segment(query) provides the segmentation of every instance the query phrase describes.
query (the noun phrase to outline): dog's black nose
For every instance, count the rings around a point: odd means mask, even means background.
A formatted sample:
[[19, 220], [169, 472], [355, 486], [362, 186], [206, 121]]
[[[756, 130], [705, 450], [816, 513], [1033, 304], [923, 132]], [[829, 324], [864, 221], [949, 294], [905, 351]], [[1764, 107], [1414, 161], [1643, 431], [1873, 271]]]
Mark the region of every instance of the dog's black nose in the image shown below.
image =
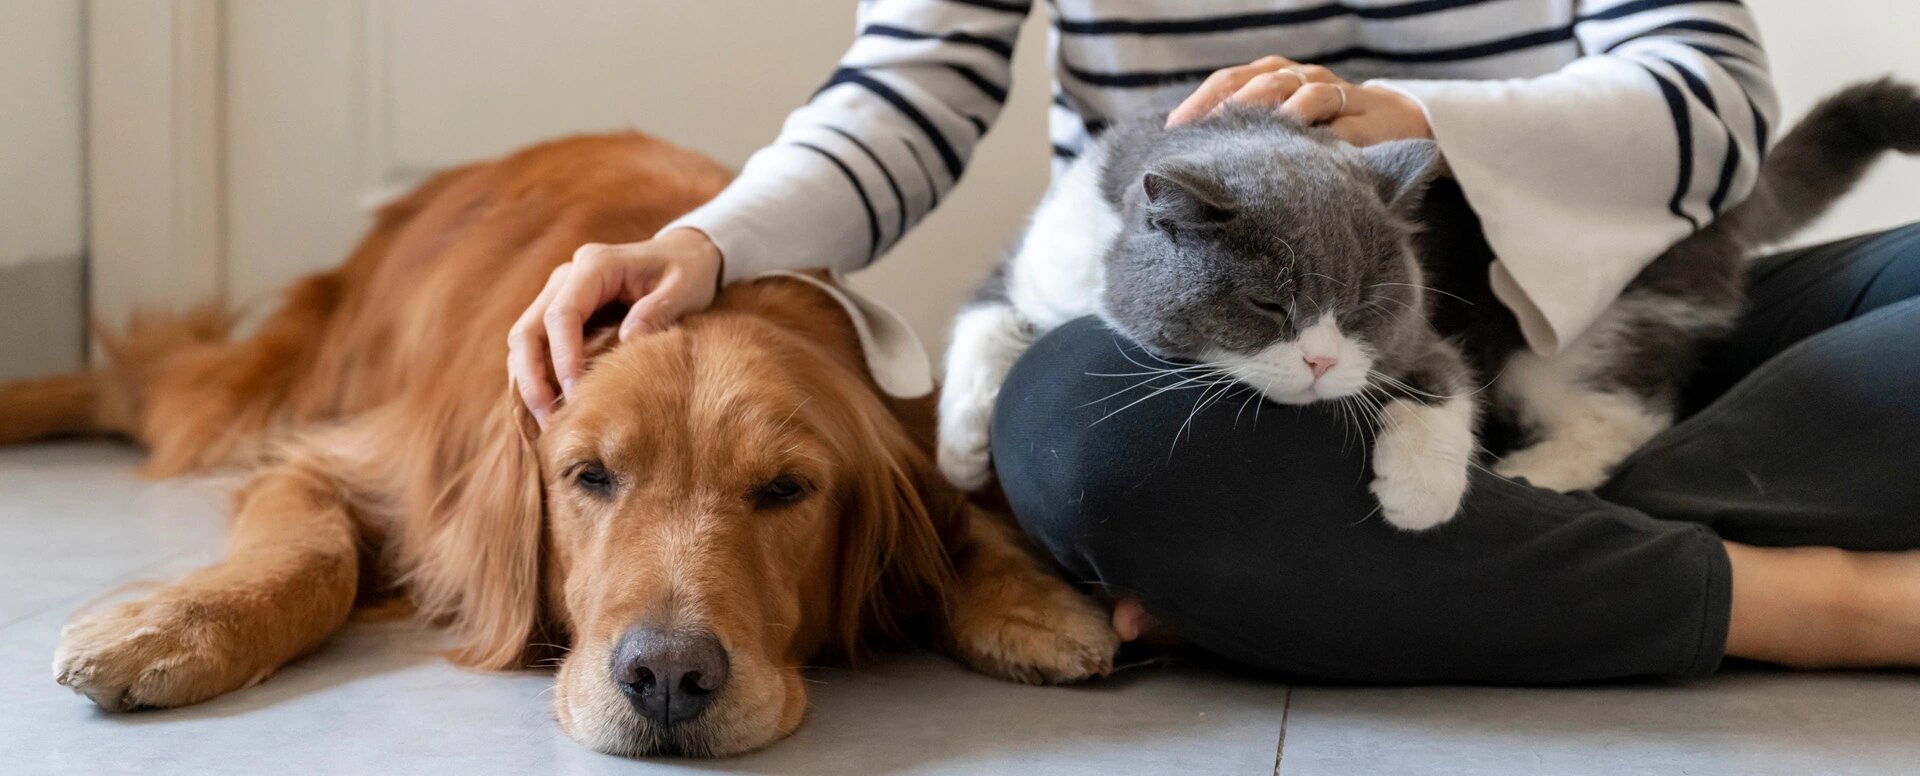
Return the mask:
[[614, 678], [636, 711], [656, 725], [670, 726], [695, 718], [706, 709], [725, 686], [729, 672], [728, 656], [717, 638], [707, 631], [637, 627], [624, 634], [613, 653], [611, 670]]

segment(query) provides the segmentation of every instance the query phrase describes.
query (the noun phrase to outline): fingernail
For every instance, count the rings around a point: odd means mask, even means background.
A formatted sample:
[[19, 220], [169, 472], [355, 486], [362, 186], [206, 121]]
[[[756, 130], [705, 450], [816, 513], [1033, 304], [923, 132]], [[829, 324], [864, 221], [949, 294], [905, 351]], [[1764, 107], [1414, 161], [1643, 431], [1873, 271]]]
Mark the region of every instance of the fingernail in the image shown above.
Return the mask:
[[569, 378], [562, 380], [561, 384], [563, 392], [563, 395], [570, 399], [574, 388], [575, 382], [575, 378]]

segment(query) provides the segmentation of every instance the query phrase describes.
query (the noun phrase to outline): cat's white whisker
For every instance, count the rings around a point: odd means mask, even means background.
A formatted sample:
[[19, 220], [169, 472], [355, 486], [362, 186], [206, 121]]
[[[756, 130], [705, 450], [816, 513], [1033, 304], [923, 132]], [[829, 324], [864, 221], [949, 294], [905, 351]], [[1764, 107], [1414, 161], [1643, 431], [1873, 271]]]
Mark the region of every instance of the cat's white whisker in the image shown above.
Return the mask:
[[1346, 450], [1351, 443], [1351, 439], [1357, 435], [1364, 440], [1364, 429], [1361, 425], [1362, 419], [1360, 415], [1360, 401], [1357, 394], [1340, 400], [1336, 404], [1341, 413], [1343, 428], [1341, 452]]
[[1157, 375], [1139, 381], [1111, 393], [1076, 406], [1076, 410], [1104, 402], [1144, 386], [1149, 386], [1156, 381], [1162, 379], [1165, 375]]
[[1470, 306], [1474, 306], [1473, 302], [1456, 294], [1427, 286], [1413, 283], [1384, 282], [1375, 284], [1371, 287], [1406, 287], [1418, 289], [1446, 296], [1460, 301]]
[[1373, 306], [1385, 312], [1385, 307], [1379, 307], [1379, 303], [1383, 301], [1400, 305], [1406, 312], [1410, 312], [1417, 315], [1421, 314], [1419, 309], [1403, 301], [1389, 297], [1378, 297], [1370, 299], [1362, 305], [1364, 307]]
[[[1216, 383], [1204, 390], [1183, 422], [1180, 428], [1176, 430], [1172, 444], [1169, 450], [1169, 461], [1177, 448], [1181, 436], [1189, 431], [1193, 419], [1200, 413], [1204, 411], [1240, 385], [1237, 380], [1228, 380]], [[1212, 391], [1215, 386], [1221, 386], [1217, 392]], [[1213, 398], [1208, 398], [1211, 392]]]
[[1231, 381], [1233, 378], [1228, 377], [1213, 381], [1194, 385], [1189, 385], [1212, 375], [1202, 375], [1184, 380], [1180, 383], [1170, 386], [1160, 388], [1149, 394], [1133, 401], [1128, 404], [1117, 409], [1090, 423], [1089, 427], [1096, 425], [1148, 400], [1172, 390], [1187, 389], [1198, 387], [1211, 387], [1218, 384], [1222, 381]]
[[[1249, 404], [1261, 398], [1261, 393], [1250, 386], [1245, 386], [1247, 389], [1248, 397], [1240, 406], [1235, 415], [1234, 428], [1237, 429], [1238, 423], [1245, 410]], [[1255, 427], [1257, 430], [1257, 410], [1256, 415]]]
[[1154, 369], [1146, 371], [1123, 373], [1084, 372], [1085, 376], [1096, 377], [1114, 377], [1163, 376], [1183, 373], [1202, 368], [1199, 364], [1194, 366], [1176, 369]]
[[1359, 519], [1350, 524], [1352, 526], [1357, 526], [1365, 523], [1369, 519], [1381, 511], [1382, 505], [1376, 503], [1374, 509], [1370, 511]]
[[1368, 377], [1372, 379], [1376, 379], [1390, 387], [1417, 396], [1443, 401], [1448, 401], [1466, 396], [1470, 396], [1474, 393], [1441, 395], [1421, 390], [1406, 383], [1376, 370], [1369, 370]]
[[[1139, 352], [1147, 357], [1164, 364], [1175, 366], [1180, 366], [1179, 362], [1172, 361], [1156, 354], [1144, 348], [1138, 348]], [[1127, 357], [1129, 361], [1146, 368], [1146, 365], [1141, 365], [1130, 356], [1122, 345], [1120, 340], [1116, 338], [1115, 341], [1116, 347], [1120, 349], [1122, 355]]]
[[[1185, 372], [1181, 370], [1152, 376], [1107, 395], [1079, 405], [1076, 409], [1098, 404], [1117, 397], [1143, 386], [1149, 386], [1156, 381], [1171, 376], [1178, 376]], [[1203, 373], [1185, 378], [1186, 381], [1211, 378], [1217, 376], [1217, 370], [1211, 370]], [[1180, 387], [1177, 385], [1165, 387]]]

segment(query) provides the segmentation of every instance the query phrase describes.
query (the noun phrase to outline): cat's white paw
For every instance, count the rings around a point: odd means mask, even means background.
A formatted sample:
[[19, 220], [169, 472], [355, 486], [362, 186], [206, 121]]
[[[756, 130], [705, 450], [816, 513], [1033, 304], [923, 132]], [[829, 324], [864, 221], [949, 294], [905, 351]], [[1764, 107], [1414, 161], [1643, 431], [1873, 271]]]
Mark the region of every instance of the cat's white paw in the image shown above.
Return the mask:
[[947, 359], [946, 382], [941, 392], [938, 409], [937, 467], [950, 483], [969, 492], [985, 486], [991, 474], [990, 428], [995, 402], [1009, 369], [1030, 344], [1033, 333], [1030, 326], [1010, 305], [999, 303], [968, 307], [957, 316]]
[[1509, 366], [1505, 391], [1517, 399], [1537, 441], [1528, 447], [1512, 452], [1492, 467], [1495, 473], [1510, 478], [1524, 478], [1534, 486], [1562, 492], [1590, 490], [1603, 484], [1621, 461], [1672, 425], [1672, 415], [1637, 396], [1588, 388], [1580, 383], [1580, 358], [1598, 359], [1589, 343], [1579, 352], [1546, 359], [1522, 353]]
[[1384, 519], [1390, 524], [1403, 530], [1422, 531], [1449, 521], [1457, 514], [1467, 489], [1467, 467], [1462, 464], [1452, 464], [1429, 457], [1422, 460], [1419, 453], [1413, 453], [1410, 460], [1384, 464], [1376, 452], [1376, 476], [1371, 489], [1380, 502]]
[[984, 429], [978, 433], [960, 432], [951, 435], [943, 429], [937, 452], [937, 463], [942, 474], [949, 482], [965, 491], [977, 490], [985, 485], [991, 475], [990, 443]]
[[1493, 467], [1496, 474], [1512, 479], [1524, 479], [1533, 486], [1561, 492], [1591, 490], [1603, 484], [1622, 457], [1592, 445], [1568, 440], [1548, 440], [1510, 454]]
[[936, 453], [936, 462], [942, 474], [949, 482], [965, 491], [977, 490], [985, 485], [991, 474], [990, 429], [995, 393], [977, 391], [957, 391], [942, 396]]
[[1372, 453], [1375, 478], [1371, 488], [1381, 505], [1383, 517], [1391, 526], [1410, 531], [1426, 530], [1451, 520], [1458, 512], [1468, 486], [1469, 469], [1475, 447], [1472, 406], [1462, 397], [1431, 407], [1404, 400], [1390, 403], [1382, 414], [1383, 422]]

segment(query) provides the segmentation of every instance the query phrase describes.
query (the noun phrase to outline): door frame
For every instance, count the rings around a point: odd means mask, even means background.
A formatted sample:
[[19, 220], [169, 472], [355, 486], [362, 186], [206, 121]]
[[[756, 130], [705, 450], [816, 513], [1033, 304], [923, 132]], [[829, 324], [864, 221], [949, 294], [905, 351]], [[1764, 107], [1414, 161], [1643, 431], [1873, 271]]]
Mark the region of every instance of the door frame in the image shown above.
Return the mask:
[[179, 306], [222, 298], [225, 291], [223, 252], [224, 185], [222, 177], [224, 0], [89, 0], [86, 12], [87, 90], [87, 216], [91, 254], [87, 293], [93, 318], [108, 327], [119, 326], [136, 309]]

